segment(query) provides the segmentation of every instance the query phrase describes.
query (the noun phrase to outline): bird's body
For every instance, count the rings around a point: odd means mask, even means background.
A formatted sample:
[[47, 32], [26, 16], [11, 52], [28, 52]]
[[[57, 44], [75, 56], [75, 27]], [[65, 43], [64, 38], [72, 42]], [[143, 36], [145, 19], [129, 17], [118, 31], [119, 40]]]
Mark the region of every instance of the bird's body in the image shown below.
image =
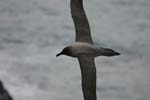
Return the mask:
[[69, 48], [70, 54], [69, 56], [74, 57], [79, 57], [81, 55], [90, 55], [95, 56], [96, 54], [95, 50], [96, 52], [96, 48], [92, 45], [87, 43], [77, 42], [73, 44], [66, 47], [68, 50]]
[[82, 55], [88, 55], [93, 57], [104, 56], [111, 56], [118, 55], [120, 54], [111, 49], [99, 47], [92, 45], [88, 43], [81, 42], [77, 42], [64, 48], [62, 52], [65, 52], [65, 56], [66, 55], [73, 57], [77, 57], [77, 58], [81, 56]]
[[96, 91], [96, 70], [94, 58], [98, 56], [112, 56], [119, 55], [121, 54], [111, 49], [107, 48], [98, 47], [94, 46], [94, 44], [91, 35], [90, 26], [84, 10], [83, 5], [83, 0], [71, 0], [70, 5], [71, 9], [71, 13], [73, 20], [75, 28], [76, 36], [76, 42], [73, 44], [66, 47], [59, 53], [55, 56], [63, 55], [67, 55], [68, 56], [77, 58], [79, 62], [81, 71], [82, 83], [82, 88], [84, 99], [85, 100], [97, 100]]

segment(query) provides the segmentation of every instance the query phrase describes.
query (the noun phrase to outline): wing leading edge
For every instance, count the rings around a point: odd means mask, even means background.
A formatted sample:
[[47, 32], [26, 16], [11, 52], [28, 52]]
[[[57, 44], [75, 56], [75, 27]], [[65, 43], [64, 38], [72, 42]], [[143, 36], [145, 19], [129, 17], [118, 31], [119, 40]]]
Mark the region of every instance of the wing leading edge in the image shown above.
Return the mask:
[[96, 69], [95, 64], [94, 57], [91, 57], [90, 55], [90, 57], [86, 55], [83, 55], [78, 58], [80, 65], [82, 80], [82, 88], [84, 99], [85, 100], [97, 100], [96, 91]]
[[84, 10], [83, 5], [83, 0], [71, 0], [70, 7], [71, 5], [71, 13], [75, 27], [76, 37], [76, 42], [85, 42], [91, 44], [93, 44], [93, 39], [92, 41], [90, 26]]

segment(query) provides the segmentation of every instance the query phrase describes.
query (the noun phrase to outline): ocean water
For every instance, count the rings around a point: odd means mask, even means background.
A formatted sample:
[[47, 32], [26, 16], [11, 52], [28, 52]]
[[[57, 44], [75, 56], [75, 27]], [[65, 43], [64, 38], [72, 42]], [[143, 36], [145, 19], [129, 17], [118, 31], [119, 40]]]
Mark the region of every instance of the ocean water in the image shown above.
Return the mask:
[[[57, 58], [55, 57], [58, 52], [60, 52], [63, 47], [74, 42], [75, 35], [73, 22], [70, 13], [70, 5], [69, 7], [70, 0], [0, 0], [0, 78], [4, 83], [6, 87], [15, 100], [83, 100], [81, 88], [80, 68], [77, 59], [64, 56]], [[90, 24], [93, 38], [95, 45], [99, 46], [112, 48], [120, 52], [123, 55], [108, 58], [106, 57], [100, 57], [96, 58], [97, 78], [97, 92], [98, 100], [149, 100], [150, 96], [150, 79], [149, 81], [150, 73], [150, 23], [150, 0], [84, 0], [84, 5]]]

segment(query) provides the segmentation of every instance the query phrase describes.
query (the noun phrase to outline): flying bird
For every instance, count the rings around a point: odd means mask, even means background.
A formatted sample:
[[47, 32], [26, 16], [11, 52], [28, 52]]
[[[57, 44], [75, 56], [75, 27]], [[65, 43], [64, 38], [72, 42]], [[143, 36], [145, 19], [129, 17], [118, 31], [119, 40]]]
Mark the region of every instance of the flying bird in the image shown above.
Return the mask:
[[97, 100], [96, 91], [96, 74], [95, 59], [93, 58], [100, 56], [107, 56], [107, 57], [120, 55], [120, 53], [108, 48], [105, 48], [94, 46], [93, 41], [91, 36], [91, 32], [89, 23], [83, 7], [83, 0], [71, 0], [70, 5], [71, 9], [71, 13], [73, 20], [75, 28], [76, 37], [76, 41], [75, 43], [64, 48], [61, 52], [56, 55], [57, 57], [61, 55], [66, 55], [71, 57], [78, 58], [79, 63], [80, 65], [82, 81], [82, 88], [84, 100]]
[[0, 100], [13, 100], [13, 99], [9, 93], [5, 88], [1, 80], [0, 82]]

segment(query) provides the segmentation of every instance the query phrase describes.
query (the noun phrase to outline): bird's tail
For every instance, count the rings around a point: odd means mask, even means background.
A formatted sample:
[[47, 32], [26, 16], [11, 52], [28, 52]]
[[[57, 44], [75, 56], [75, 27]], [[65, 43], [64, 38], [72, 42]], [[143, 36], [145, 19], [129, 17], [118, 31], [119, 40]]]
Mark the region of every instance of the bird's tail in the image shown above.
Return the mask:
[[115, 56], [120, 55], [120, 53], [114, 50], [107, 48], [100, 48], [101, 50], [100, 49], [101, 53], [101, 56]]

